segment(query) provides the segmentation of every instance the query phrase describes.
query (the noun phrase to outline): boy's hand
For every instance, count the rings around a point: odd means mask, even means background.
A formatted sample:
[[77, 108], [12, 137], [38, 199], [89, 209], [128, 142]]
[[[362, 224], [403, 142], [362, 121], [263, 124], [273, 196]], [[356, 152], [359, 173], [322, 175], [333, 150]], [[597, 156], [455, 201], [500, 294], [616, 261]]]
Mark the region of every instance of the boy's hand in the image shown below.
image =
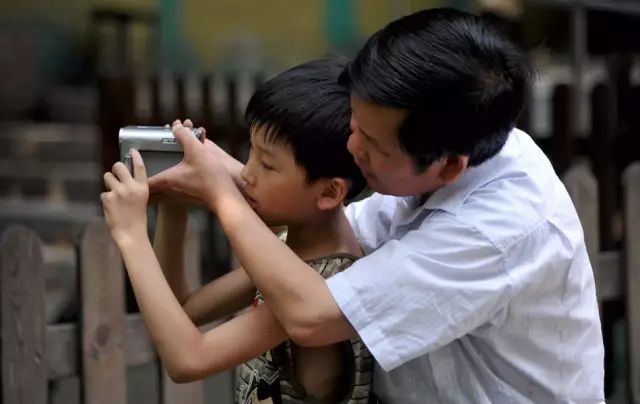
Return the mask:
[[144, 163], [139, 151], [131, 149], [131, 154], [134, 177], [132, 177], [125, 165], [120, 162], [113, 165], [112, 172], [104, 173], [104, 181], [108, 191], [101, 194], [101, 199], [106, 220], [112, 236], [118, 244], [147, 237], [147, 206], [149, 191]]

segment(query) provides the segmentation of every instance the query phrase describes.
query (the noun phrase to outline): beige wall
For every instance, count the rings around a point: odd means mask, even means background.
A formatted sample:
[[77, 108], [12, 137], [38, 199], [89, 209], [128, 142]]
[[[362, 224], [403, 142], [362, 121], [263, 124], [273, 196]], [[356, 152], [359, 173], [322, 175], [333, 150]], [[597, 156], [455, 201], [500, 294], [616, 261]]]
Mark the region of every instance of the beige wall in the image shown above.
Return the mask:
[[[182, 25], [184, 29], [184, 39], [191, 54], [206, 69], [226, 64], [232, 66], [254, 64], [272, 67], [285, 66], [327, 53], [325, 13], [325, 0], [182, 0]], [[89, 29], [89, 16], [93, 7], [102, 6], [155, 10], [161, 0], [23, 0], [9, 4], [0, 5], [1, 21], [37, 20], [61, 27], [64, 31], [78, 36], [80, 42]], [[440, 4], [444, 0], [396, 0], [396, 7], [392, 7], [390, 0], [353, 0], [358, 34], [363, 38], [380, 28], [390, 20], [398, 10], [414, 10]], [[136, 52], [140, 50], [145, 34], [136, 30], [134, 39]]]

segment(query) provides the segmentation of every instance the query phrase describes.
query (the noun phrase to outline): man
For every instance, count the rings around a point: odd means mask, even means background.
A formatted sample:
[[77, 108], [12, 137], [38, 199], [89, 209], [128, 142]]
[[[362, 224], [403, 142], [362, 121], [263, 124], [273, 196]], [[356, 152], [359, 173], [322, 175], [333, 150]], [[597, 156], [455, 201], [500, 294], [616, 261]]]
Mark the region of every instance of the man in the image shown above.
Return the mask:
[[248, 207], [237, 187], [240, 165], [213, 144], [204, 147], [181, 132], [177, 136], [185, 148], [185, 161], [150, 180], [151, 192], [172, 192], [200, 201], [216, 213], [241, 262], [264, 296], [266, 302], [296, 343], [307, 346], [325, 345], [359, 335], [375, 357], [374, 392], [381, 403], [586, 403], [603, 401], [603, 346], [593, 277], [578, 217], [567, 193], [545, 156], [528, 135], [514, 128], [533, 74], [522, 53], [475, 16], [446, 8], [422, 11], [394, 21], [371, 37], [340, 79], [351, 89], [352, 132], [348, 147], [375, 194], [347, 207], [347, 216], [368, 255], [340, 274], [325, 281], [281, 243]]

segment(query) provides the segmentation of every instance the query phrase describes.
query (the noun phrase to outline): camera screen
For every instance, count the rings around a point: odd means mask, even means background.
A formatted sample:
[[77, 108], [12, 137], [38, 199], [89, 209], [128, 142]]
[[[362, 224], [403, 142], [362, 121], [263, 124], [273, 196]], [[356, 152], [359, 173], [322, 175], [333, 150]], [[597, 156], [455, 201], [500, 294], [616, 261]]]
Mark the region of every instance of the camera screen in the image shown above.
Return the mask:
[[183, 153], [179, 152], [171, 152], [149, 151], [140, 151], [145, 165], [147, 176], [148, 178], [166, 169], [179, 163], [183, 157]]

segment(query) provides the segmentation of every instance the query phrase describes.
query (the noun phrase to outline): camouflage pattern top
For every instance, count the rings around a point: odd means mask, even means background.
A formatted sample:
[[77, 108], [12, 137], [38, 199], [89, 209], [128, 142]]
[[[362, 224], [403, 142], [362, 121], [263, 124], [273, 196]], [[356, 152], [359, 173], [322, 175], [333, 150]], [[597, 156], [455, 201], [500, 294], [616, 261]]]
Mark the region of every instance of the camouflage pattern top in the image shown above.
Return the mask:
[[[296, 378], [293, 369], [292, 341], [286, 341], [277, 347], [239, 366], [237, 370], [238, 379], [236, 393], [236, 403], [243, 404], [271, 403], [275, 404], [300, 404], [313, 402], [312, 398], [308, 396]], [[363, 343], [358, 337], [340, 344], [345, 348], [345, 357], [350, 359], [345, 362], [349, 369], [350, 378], [348, 382], [347, 393], [341, 403], [350, 404], [368, 404], [372, 378], [373, 358]], [[343, 270], [353, 263], [357, 258], [348, 254], [336, 254], [307, 261], [321, 276], [327, 278]], [[254, 306], [265, 303], [259, 290], [254, 300]]]

